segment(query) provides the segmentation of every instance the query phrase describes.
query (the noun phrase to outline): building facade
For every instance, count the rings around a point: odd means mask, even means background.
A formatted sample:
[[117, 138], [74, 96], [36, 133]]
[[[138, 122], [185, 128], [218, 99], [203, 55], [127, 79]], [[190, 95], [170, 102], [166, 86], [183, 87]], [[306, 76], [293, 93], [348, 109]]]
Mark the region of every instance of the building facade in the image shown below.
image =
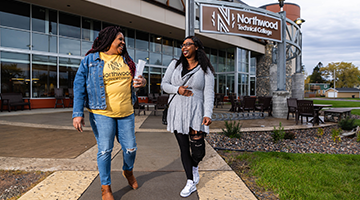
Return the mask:
[[[38, 0], [0, 0], [0, 41], [1, 93], [16, 92], [21, 92], [25, 98], [30, 99], [33, 108], [54, 107], [54, 88], [63, 88], [67, 96], [68, 89], [73, 87], [74, 78], [82, 58], [91, 47], [94, 40], [101, 29], [113, 25], [119, 25], [124, 30], [127, 48], [131, 57], [137, 62], [140, 58], [147, 62], [144, 72], [144, 75], [148, 82], [147, 87], [141, 89], [138, 95], [144, 97], [151, 93], [162, 93], [160, 83], [168, 65], [173, 58], [179, 58], [181, 54], [180, 46], [185, 34], [185, 20], [184, 5], [182, 0], [163, 1], [157, 0], [66, 0], [60, 1]], [[266, 41], [235, 36], [199, 33], [195, 31], [196, 35], [203, 41], [206, 52], [216, 71], [216, 84], [214, 89], [216, 93], [244, 95], [256, 95], [258, 62], [264, 58], [265, 54]]]

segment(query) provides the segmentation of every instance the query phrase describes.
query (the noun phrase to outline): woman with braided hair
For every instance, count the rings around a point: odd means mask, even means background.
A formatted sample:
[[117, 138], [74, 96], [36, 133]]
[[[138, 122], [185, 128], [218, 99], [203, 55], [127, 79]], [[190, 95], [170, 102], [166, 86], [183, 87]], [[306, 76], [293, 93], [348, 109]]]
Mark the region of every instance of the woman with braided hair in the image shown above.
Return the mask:
[[73, 125], [79, 132], [83, 131], [82, 126], [84, 126], [84, 106], [88, 109], [90, 117], [90, 123], [96, 139], [98, 147], [97, 162], [101, 184], [102, 200], [112, 200], [114, 199], [111, 189], [111, 179], [110, 175], [111, 167], [111, 154], [113, 147], [115, 137], [121, 145], [123, 154], [123, 174], [132, 188], [137, 189], [138, 185], [133, 173], [133, 168], [137, 149], [135, 137], [134, 112], [133, 105], [136, 100], [135, 90], [146, 85], [146, 80], [141, 76], [134, 78], [135, 70], [135, 64], [129, 55], [126, 48], [124, 36], [120, 27], [116, 26], [110, 26], [100, 31], [98, 36], [95, 40], [91, 49], [87, 52], [86, 56], [82, 61], [75, 77], [74, 84], [74, 90]]
[[196, 190], [196, 186], [199, 182], [199, 178], [198, 165], [205, 155], [205, 143], [204, 138], [209, 131], [209, 126], [211, 123], [211, 119], [214, 101], [214, 69], [205, 53], [203, 43], [195, 36], [187, 36], [184, 40], [181, 46], [182, 54], [178, 61], [174, 60], [171, 62], [166, 71], [161, 84], [163, 90], [172, 95], [169, 99], [173, 98], [168, 108], [167, 123], [167, 130], [173, 132], [177, 140], [181, 154], [181, 160], [186, 174], [187, 180], [186, 185], [180, 193], [180, 196], [187, 197]]

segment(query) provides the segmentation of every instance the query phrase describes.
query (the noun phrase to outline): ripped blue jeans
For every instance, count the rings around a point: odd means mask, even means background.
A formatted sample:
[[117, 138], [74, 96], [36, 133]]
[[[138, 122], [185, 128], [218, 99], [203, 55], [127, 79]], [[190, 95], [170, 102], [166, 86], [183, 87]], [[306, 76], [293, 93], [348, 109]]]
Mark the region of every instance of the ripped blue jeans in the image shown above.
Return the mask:
[[114, 138], [116, 137], [118, 142], [121, 144], [123, 155], [123, 170], [127, 170], [132, 171], [135, 159], [137, 147], [135, 135], [134, 113], [129, 116], [121, 118], [113, 118], [101, 115], [90, 113], [90, 122], [98, 145], [97, 162], [98, 166], [101, 185], [111, 185], [111, 179], [110, 175], [111, 167], [111, 154], [114, 144]]

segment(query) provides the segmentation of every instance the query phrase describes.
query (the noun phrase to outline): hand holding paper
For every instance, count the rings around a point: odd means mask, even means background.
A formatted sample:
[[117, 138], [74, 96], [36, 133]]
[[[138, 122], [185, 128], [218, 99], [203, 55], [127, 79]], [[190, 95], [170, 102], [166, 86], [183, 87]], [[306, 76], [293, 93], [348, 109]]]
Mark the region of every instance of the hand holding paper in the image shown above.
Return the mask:
[[138, 65], [137, 65], [135, 73], [135, 77], [137, 78], [138, 76], [143, 74], [144, 66], [145, 68], [146, 61], [142, 60], [139, 59], [138, 61]]

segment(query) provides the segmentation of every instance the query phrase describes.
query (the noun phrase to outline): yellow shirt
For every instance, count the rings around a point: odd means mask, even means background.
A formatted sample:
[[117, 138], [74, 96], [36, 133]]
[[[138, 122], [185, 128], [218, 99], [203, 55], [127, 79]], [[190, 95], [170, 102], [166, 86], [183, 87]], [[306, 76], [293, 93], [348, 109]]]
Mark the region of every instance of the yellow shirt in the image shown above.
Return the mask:
[[131, 84], [132, 78], [130, 70], [128, 66], [124, 61], [121, 55], [108, 55], [100, 51], [100, 58], [104, 60], [103, 77], [104, 81], [105, 91], [106, 104], [107, 106], [105, 110], [88, 110], [93, 113], [107, 116], [116, 118], [129, 116], [134, 112], [132, 103], [131, 98]]

